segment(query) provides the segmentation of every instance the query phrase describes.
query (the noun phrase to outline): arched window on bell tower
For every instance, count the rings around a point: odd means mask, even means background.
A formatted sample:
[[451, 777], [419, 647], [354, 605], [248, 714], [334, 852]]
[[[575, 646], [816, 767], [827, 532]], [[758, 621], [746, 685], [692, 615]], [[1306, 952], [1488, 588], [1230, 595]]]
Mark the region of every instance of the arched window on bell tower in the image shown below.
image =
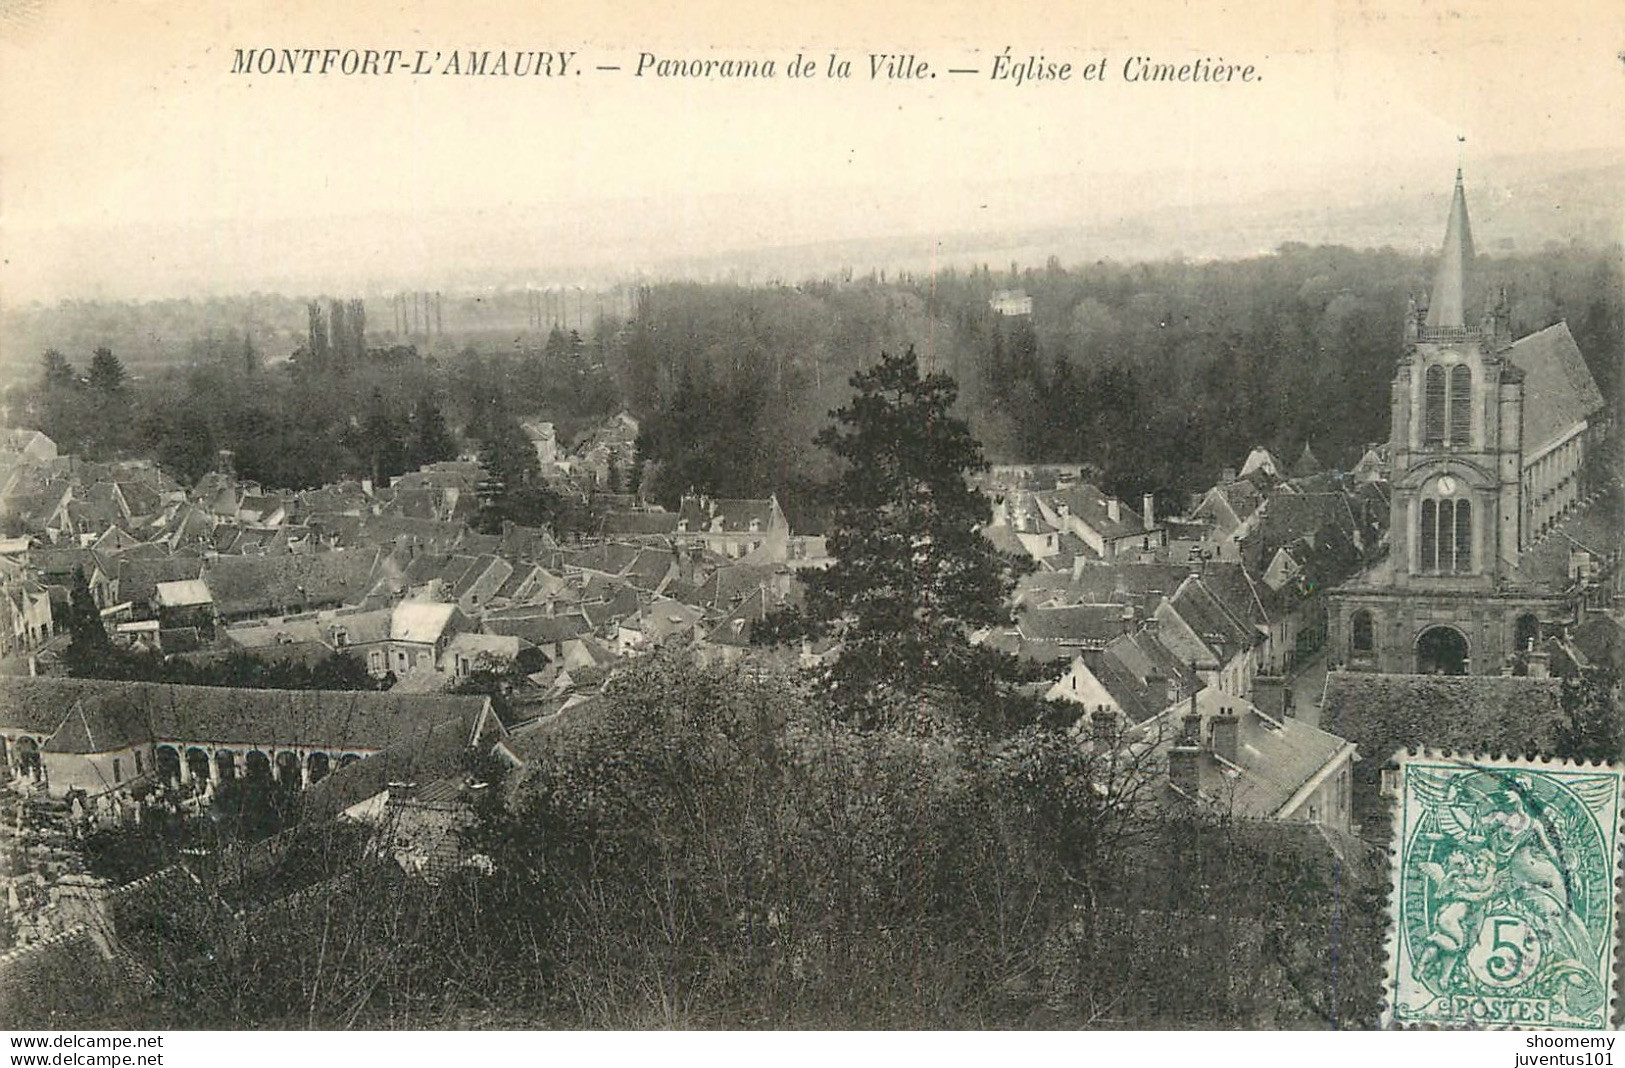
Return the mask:
[[1471, 444], [1472, 408], [1472, 372], [1467, 364], [1446, 365], [1434, 363], [1426, 369], [1424, 382], [1422, 443], [1425, 448], [1466, 447]]
[[1472, 389], [1470, 368], [1464, 364], [1459, 364], [1451, 368], [1449, 376], [1448, 405], [1448, 428], [1449, 444], [1453, 447], [1464, 447], [1470, 444], [1471, 428], [1471, 403]]
[[1445, 368], [1437, 363], [1427, 367], [1425, 378], [1423, 430], [1423, 447], [1436, 448], [1444, 444], [1446, 428], [1447, 380]]
[[1448, 476], [1442, 476], [1429, 491], [1439, 496], [1426, 496], [1420, 501], [1419, 517], [1417, 567], [1420, 572], [1463, 574], [1471, 572], [1473, 564], [1473, 518], [1471, 501], [1450, 496], [1456, 491], [1455, 482]]

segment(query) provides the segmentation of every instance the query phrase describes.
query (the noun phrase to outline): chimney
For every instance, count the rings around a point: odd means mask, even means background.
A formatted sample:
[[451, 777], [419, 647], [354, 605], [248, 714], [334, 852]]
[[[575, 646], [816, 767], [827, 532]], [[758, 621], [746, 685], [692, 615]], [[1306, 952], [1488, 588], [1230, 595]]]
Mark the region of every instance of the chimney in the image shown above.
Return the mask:
[[1143, 494], [1142, 509], [1143, 526], [1148, 530], [1153, 529], [1155, 525], [1155, 509], [1154, 496], [1150, 493]]
[[1529, 678], [1545, 678], [1549, 676], [1549, 654], [1545, 649], [1533, 648], [1526, 654], [1527, 672]]
[[1104, 745], [1110, 745], [1117, 731], [1117, 720], [1116, 715], [1104, 706], [1100, 706], [1090, 714], [1091, 740], [1097, 744]]
[[1181, 717], [1181, 729], [1179, 741], [1180, 746], [1200, 746], [1200, 737], [1201, 717], [1193, 712]]
[[1231, 710], [1227, 709], [1212, 717], [1212, 749], [1216, 756], [1232, 764], [1237, 764], [1238, 751], [1239, 719]]
[[1181, 745], [1171, 748], [1168, 753], [1168, 772], [1170, 785], [1192, 798], [1199, 796], [1201, 751], [1198, 747]]
[[1111, 522], [1116, 523], [1121, 521], [1120, 503], [1116, 497], [1109, 497], [1106, 502], [1108, 518]]

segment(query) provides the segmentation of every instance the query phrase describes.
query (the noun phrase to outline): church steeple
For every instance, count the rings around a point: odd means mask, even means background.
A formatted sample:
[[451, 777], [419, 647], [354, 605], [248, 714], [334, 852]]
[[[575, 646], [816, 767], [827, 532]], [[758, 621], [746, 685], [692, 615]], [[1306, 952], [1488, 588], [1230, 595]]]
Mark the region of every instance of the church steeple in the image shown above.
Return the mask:
[[1465, 328], [1467, 324], [1465, 308], [1466, 274], [1473, 258], [1473, 246], [1464, 193], [1462, 171], [1458, 167], [1445, 238], [1427, 312], [1426, 324], [1428, 328]]

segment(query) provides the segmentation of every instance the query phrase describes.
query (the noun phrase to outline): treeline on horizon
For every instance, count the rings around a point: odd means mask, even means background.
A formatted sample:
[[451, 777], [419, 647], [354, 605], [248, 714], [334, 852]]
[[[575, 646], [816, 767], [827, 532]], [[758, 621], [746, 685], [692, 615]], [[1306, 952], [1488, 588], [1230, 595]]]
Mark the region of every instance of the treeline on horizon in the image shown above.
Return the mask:
[[[556, 423], [561, 444], [622, 407], [640, 418], [642, 464], [620, 481], [669, 506], [690, 489], [728, 498], [776, 494], [805, 530], [820, 526], [816, 487], [830, 476], [830, 460], [810, 442], [847, 393], [849, 376], [885, 352], [916, 346], [924, 364], [949, 372], [961, 384], [960, 410], [994, 462], [1076, 462], [1093, 466], [1107, 489], [1129, 498], [1150, 491], [1176, 509], [1260, 444], [1290, 463], [1308, 444], [1324, 464], [1346, 467], [1387, 434], [1388, 394], [1407, 302], [1430, 288], [1432, 259], [1393, 251], [1286, 245], [1273, 254], [1240, 261], [1046, 266], [762, 287], [670, 282], [638, 289], [629, 316], [603, 315], [586, 331], [526, 329], [501, 336], [449, 333], [429, 356], [389, 335], [340, 369], [319, 365], [294, 331], [225, 320], [188, 342], [186, 364], [122, 380], [123, 403], [70, 403], [88, 384], [59, 378], [56, 397], [44, 375], [9, 399], [13, 423], [38, 425], [67, 452], [152, 456], [184, 479], [194, 479], [230, 448], [239, 473], [276, 489], [314, 486], [343, 477], [387, 478], [449, 451], [472, 451], [523, 416]], [[1572, 247], [1478, 259], [1472, 308], [1505, 285], [1516, 337], [1566, 320], [1605, 397], [1619, 397], [1625, 330], [1619, 251]], [[121, 332], [141, 330], [141, 306], [62, 305], [62, 337], [84, 339], [84, 316], [105, 324], [101, 344], [117, 353]], [[1000, 290], [1020, 290], [1033, 299], [1032, 316], [998, 316], [988, 302]], [[421, 446], [425, 421], [442, 420], [449, 435], [428, 457]], [[68, 350], [68, 361], [87, 367], [89, 354]]]

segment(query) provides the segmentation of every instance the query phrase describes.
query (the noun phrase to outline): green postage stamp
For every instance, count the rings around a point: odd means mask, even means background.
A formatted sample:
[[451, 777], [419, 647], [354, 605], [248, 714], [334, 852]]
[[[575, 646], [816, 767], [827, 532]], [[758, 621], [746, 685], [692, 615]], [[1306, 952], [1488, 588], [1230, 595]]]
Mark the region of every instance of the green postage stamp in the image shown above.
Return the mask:
[[1621, 769], [1534, 760], [1470, 760], [1423, 755], [1402, 757], [1399, 766], [1387, 987], [1386, 1025], [1481, 1028], [1510, 1027], [1608, 1029], [1613, 1002], [1620, 851]]

